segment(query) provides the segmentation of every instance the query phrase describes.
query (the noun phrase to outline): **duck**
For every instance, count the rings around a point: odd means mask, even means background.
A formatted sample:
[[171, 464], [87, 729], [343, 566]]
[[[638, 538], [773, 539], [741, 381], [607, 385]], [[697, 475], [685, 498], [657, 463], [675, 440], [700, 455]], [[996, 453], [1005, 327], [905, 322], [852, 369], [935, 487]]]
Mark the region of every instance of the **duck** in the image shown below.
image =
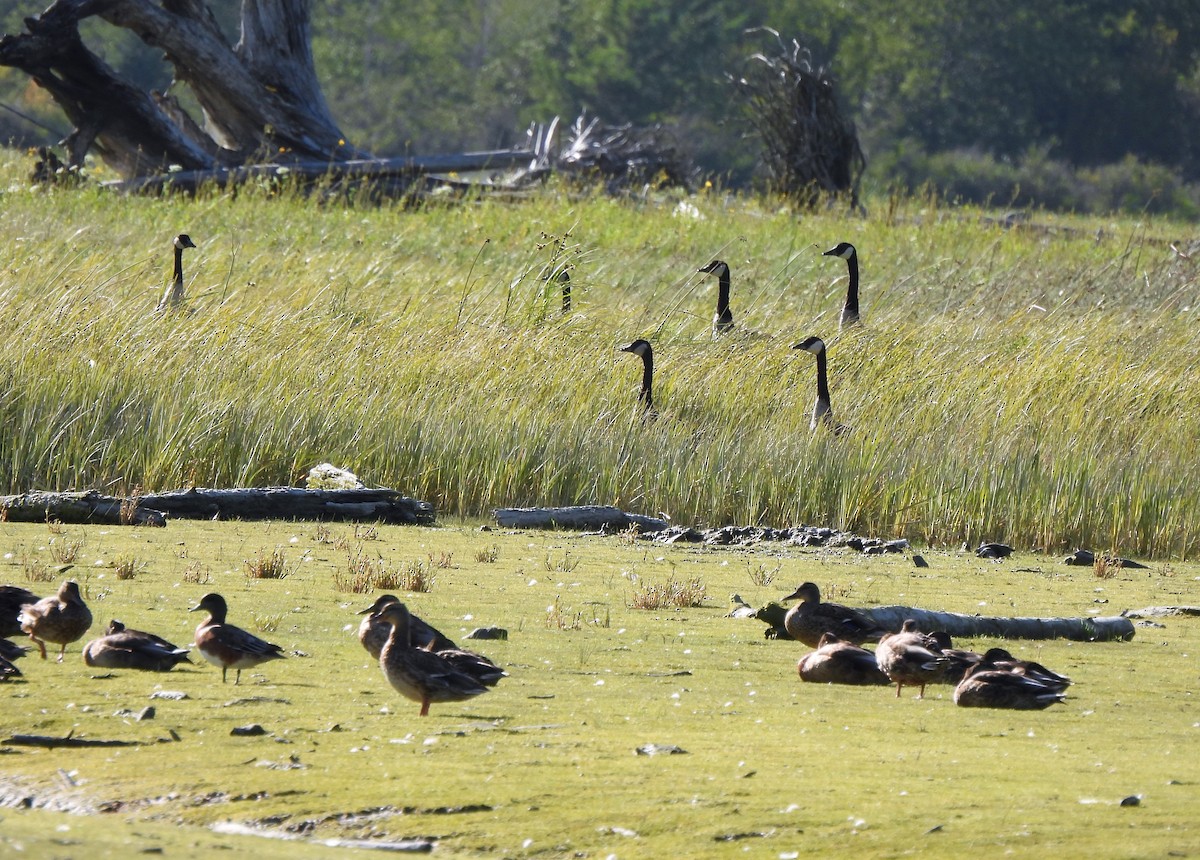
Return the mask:
[[843, 641], [833, 634], [827, 632], [821, 635], [816, 650], [801, 657], [797, 665], [798, 676], [806, 682], [854, 685], [888, 685], [891, 681], [878, 665], [874, 653], [851, 643]]
[[823, 252], [822, 256], [835, 256], [845, 260], [848, 268], [849, 281], [845, 303], [841, 313], [839, 330], [861, 323], [861, 318], [859, 308], [859, 274], [857, 253], [854, 245], [843, 241], [827, 251]]
[[172, 281], [155, 309], [158, 311], [162, 311], [169, 307], [173, 309], [178, 307], [182, 304], [184, 296], [184, 280], [182, 266], [182, 255], [184, 249], [197, 247], [188, 234], [180, 233], [173, 239], [174, 267]]
[[897, 687], [897, 698], [905, 684], [920, 686], [918, 698], [923, 698], [926, 685], [944, 679], [948, 659], [933, 649], [931, 640], [923, 633], [917, 630], [915, 622], [911, 619], [905, 619], [901, 631], [882, 637], [876, 649], [875, 655], [879, 666]]
[[820, 337], [811, 336], [793, 345], [793, 349], [801, 349], [811, 353], [816, 357], [817, 377], [817, 395], [810, 423], [810, 429], [814, 431], [819, 427], [831, 428], [835, 435], [840, 435], [848, 430], [846, 426], [834, 421], [830, 400], [827, 370], [826, 345]]
[[18, 617], [23, 606], [37, 603], [41, 598], [24, 588], [12, 585], [1, 585], [0, 590], [0, 637], [6, 637], [19, 635], [23, 632]]
[[950, 635], [944, 631], [934, 631], [926, 635], [928, 647], [946, 658], [947, 662], [944, 667], [943, 674], [941, 681], [956, 685], [970, 668], [984, 661], [984, 655], [973, 651], [953, 647]]
[[[461, 647], [434, 627], [410, 612], [409, 617], [409, 636], [412, 646], [438, 655], [486, 686], [494, 686], [508, 674], [486, 657], [473, 651]], [[378, 660], [392, 630], [392, 625], [381, 619], [379, 613], [390, 604], [401, 602], [394, 595], [386, 594], [380, 596], [372, 605], [357, 614], [367, 615], [359, 625], [358, 636], [360, 643], [374, 659]]]
[[188, 649], [180, 648], [156, 635], [142, 631], [128, 628], [118, 620], [111, 620], [104, 636], [88, 641], [83, 650], [83, 659], [87, 666], [117, 669], [131, 669], [166, 672], [182, 662], [191, 663]]
[[716, 310], [713, 319], [713, 333], [714, 337], [732, 330], [734, 326], [732, 314], [730, 310], [730, 269], [727, 263], [721, 260], [714, 259], [704, 267], [698, 269], [698, 273], [707, 273], [715, 275], [718, 279], [718, 296]]
[[998, 647], [993, 647], [984, 653], [981, 662], [990, 668], [1025, 676], [1038, 681], [1050, 687], [1063, 691], [1073, 683], [1069, 677], [1054, 672], [1036, 661], [1022, 660], [1013, 656], [1008, 650]]
[[47, 658], [45, 642], [60, 644], [60, 653], [56, 661], [62, 663], [67, 644], [74, 642], [83, 637], [92, 624], [92, 615], [80, 594], [78, 584], [72, 580], [66, 580], [60, 586], [56, 594], [22, 607], [19, 618], [21, 628], [38, 647], [42, 660]]
[[1066, 700], [1062, 689], [1027, 675], [988, 667], [985, 662], [970, 668], [955, 688], [952, 699], [959, 707], [977, 707], [1025, 710], [1041, 710]]
[[822, 602], [818, 586], [811, 582], [806, 582], [780, 601], [797, 600], [802, 601], [788, 611], [784, 619], [784, 628], [791, 637], [811, 647], [818, 647], [822, 634], [832, 633], [841, 640], [857, 645], [870, 641], [877, 641], [888, 633], [863, 612], [840, 604]]
[[391, 631], [380, 655], [380, 667], [388, 682], [405, 697], [421, 704], [419, 716], [428, 716], [430, 705], [436, 703], [465, 701], [487, 692], [490, 688], [437, 654], [414, 646], [411, 639], [410, 613], [405, 605], [398, 601], [385, 605], [377, 615], [380, 620], [391, 625]]
[[194, 645], [204, 659], [222, 669], [222, 682], [226, 683], [228, 667], [236, 669], [235, 686], [240, 682], [241, 669], [252, 667], [271, 660], [285, 658], [281, 647], [267, 642], [240, 628], [226, 623], [227, 604], [224, 598], [216, 593], [208, 593], [189, 612], [207, 610], [210, 617], [196, 628]]
[[651, 420], [657, 418], [658, 414], [653, 402], [653, 350], [651, 345], [646, 339], [638, 339], [622, 347], [619, 351], [632, 353], [640, 357], [643, 363], [643, 378], [638, 400], [642, 406], [644, 419]]

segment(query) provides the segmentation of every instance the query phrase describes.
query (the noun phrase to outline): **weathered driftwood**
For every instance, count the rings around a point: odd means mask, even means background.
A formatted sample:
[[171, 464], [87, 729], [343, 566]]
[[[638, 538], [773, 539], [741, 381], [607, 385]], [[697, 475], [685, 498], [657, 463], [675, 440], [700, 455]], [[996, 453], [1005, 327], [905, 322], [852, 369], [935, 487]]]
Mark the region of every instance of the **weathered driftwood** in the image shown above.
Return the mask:
[[1149, 607], [1133, 610], [1127, 610], [1122, 613], [1123, 617], [1135, 619], [1180, 616], [1200, 616], [1200, 606], [1163, 606], [1159, 607]]
[[15, 522], [37, 522], [56, 521], [75, 524], [82, 523], [129, 524], [161, 527], [166, 525], [166, 518], [163, 512], [123, 498], [104, 495], [96, 491], [72, 492], [54, 492], [33, 491], [26, 493], [0, 497], [0, 519]]
[[405, 496], [393, 489], [314, 490], [292, 487], [267, 487], [263, 488], [220, 489], [195, 488], [141, 496], [142, 504], [176, 518], [231, 519], [255, 520], [268, 519], [379, 521], [392, 524], [430, 525], [436, 520], [432, 504]]
[[196, 519], [377, 521], [392, 524], [430, 525], [435, 521], [435, 511], [429, 503], [408, 497], [392, 489], [313, 490], [293, 487], [214, 489], [197, 488], [146, 495], [130, 499], [107, 496], [94, 491], [59, 493], [35, 492], [0, 498], [0, 516], [10, 521], [41, 522], [52, 520], [68, 523], [88, 523], [165, 525], [168, 517]]
[[591, 530], [621, 531], [635, 526], [643, 533], [666, 529], [669, 524], [661, 519], [625, 512], [613, 506], [570, 506], [549, 508], [511, 508], [495, 509], [494, 515], [498, 525], [511, 528]]
[[1099, 641], [1130, 640], [1134, 635], [1134, 626], [1127, 617], [1086, 618], [1045, 618], [978, 616], [926, 610], [902, 606], [884, 606], [862, 610], [879, 625], [898, 632], [906, 619], [913, 619], [920, 630], [928, 632], [938, 630], [944, 631], [955, 637], [971, 638], [982, 637], [1034, 640], [1062, 638], [1077, 641]]
[[[5, 745], [20, 746], [31, 746], [45, 748], [62, 748], [127, 747], [144, 745], [143, 741], [108, 740], [81, 738], [76, 738], [70, 735], [59, 737], [36, 735], [14, 735], [1, 742]], [[152, 742], [159, 743], [170, 742], [170, 739], [160, 738]]]

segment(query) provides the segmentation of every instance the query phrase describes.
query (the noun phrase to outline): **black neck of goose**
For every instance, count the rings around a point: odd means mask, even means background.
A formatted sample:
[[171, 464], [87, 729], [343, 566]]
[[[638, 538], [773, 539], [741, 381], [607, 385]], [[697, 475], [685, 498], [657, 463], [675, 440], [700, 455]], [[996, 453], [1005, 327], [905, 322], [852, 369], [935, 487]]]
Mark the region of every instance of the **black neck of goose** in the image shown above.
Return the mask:
[[648, 412], [653, 411], [653, 399], [652, 395], [653, 373], [653, 357], [648, 354], [643, 356], [643, 362], [644, 366], [642, 386], [639, 396], [639, 402], [643, 403], [644, 409]]
[[850, 256], [847, 262], [849, 277], [848, 290], [843, 314], [849, 314], [857, 318], [859, 310], [859, 268], [856, 254]]
[[828, 410], [830, 403], [830, 398], [827, 375], [827, 361], [825, 351], [816, 353], [817, 378], [817, 399], [818, 403], [824, 403]]
[[731, 276], [727, 268], [719, 276], [719, 291], [716, 312], [718, 321], [723, 324], [732, 322], [732, 315], [729, 309], [730, 301]]
[[180, 285], [183, 283], [182, 261], [183, 247], [177, 245], [174, 249], [174, 268], [173, 283]]

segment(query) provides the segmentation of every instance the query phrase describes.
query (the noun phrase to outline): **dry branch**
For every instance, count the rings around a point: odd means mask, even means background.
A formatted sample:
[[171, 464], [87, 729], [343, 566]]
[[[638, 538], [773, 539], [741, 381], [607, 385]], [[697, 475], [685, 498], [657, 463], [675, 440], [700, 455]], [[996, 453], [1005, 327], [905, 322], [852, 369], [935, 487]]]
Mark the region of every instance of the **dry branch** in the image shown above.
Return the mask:
[[495, 509], [494, 516], [500, 526], [512, 528], [545, 529], [598, 530], [621, 531], [636, 526], [643, 533], [657, 531], [667, 528], [669, 523], [661, 519], [625, 512], [613, 506], [572, 506], [549, 508], [515, 508]]
[[898, 632], [906, 619], [913, 619], [920, 630], [928, 632], [942, 630], [954, 637], [1020, 639], [1027, 640], [1066, 639], [1074, 641], [1108, 641], [1132, 639], [1135, 631], [1132, 622], [1126, 617], [1081, 618], [988, 617], [926, 610], [902, 606], [885, 606], [862, 610], [879, 625]]

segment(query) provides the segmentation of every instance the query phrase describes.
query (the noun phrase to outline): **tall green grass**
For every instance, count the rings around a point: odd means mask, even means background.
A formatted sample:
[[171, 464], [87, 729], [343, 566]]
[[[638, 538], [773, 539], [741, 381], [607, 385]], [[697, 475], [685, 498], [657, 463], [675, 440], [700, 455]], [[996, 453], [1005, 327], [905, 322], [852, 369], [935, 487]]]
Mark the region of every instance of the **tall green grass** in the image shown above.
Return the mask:
[[[94, 487], [111, 490], [296, 483], [311, 465], [328, 460], [434, 503], [442, 515], [483, 516], [494, 506], [612, 503], [690, 523], [816, 523], [943, 544], [996, 538], [1053, 551], [1080, 545], [1165, 557], [1196, 554], [1200, 404], [1195, 304], [1197, 264], [1168, 247], [1194, 228], [1168, 223], [1038, 217], [1039, 229], [1003, 230], [977, 212], [913, 200], [878, 201], [872, 216], [796, 215], [763, 200], [722, 195], [618, 201], [551, 190], [523, 203], [479, 201], [414, 210], [318, 201], [265, 189], [166, 200], [119, 198], [99, 190], [48, 192], [25, 187], [19, 155], [8, 153], [0, 170], [8, 185], [0, 218], [0, 486], [8, 491]], [[835, 415], [854, 430], [840, 438], [807, 429], [814, 390], [812, 356], [789, 347], [808, 333], [827, 339]], [[865, 328], [837, 335], [845, 265], [819, 253], [842, 238], [855, 242], [862, 258]], [[717, 284], [695, 270], [715, 256], [731, 263], [735, 322], [758, 333], [712, 340], [709, 327]], [[170, 274], [170, 237], [183, 230], [201, 246], [186, 257], [188, 312], [158, 317], [151, 312]], [[661, 421], [643, 425], [635, 405], [641, 365], [616, 347], [642, 335], [654, 342]], [[576, 312], [562, 318], [557, 285], [541, 279], [547, 266], [570, 266]]]

